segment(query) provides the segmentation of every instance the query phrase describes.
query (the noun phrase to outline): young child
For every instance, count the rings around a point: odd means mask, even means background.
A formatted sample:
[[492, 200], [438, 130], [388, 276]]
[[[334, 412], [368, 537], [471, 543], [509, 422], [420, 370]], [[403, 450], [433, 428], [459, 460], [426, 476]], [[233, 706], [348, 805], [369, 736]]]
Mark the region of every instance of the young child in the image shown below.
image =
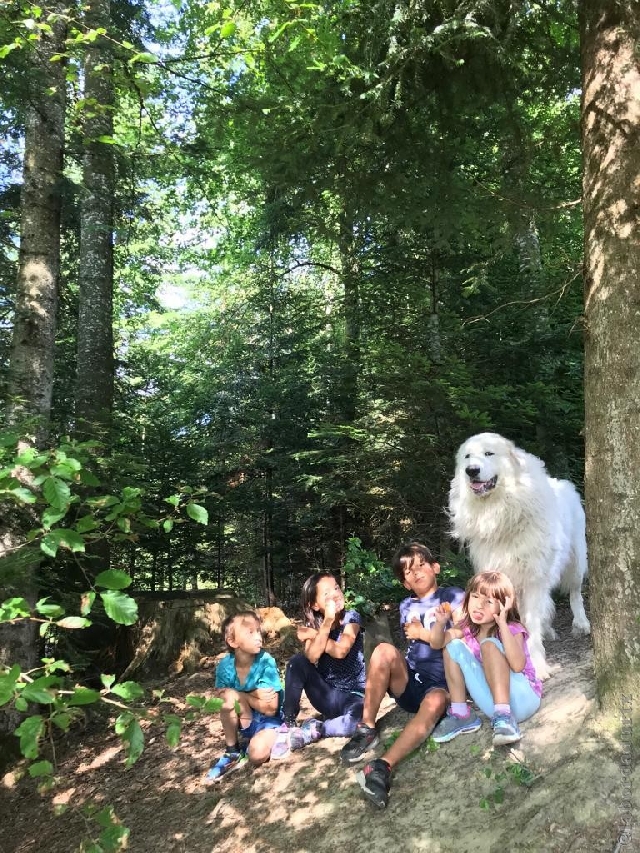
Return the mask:
[[261, 623], [257, 614], [252, 611], [243, 611], [227, 618], [223, 624], [223, 633], [229, 653], [218, 664], [215, 680], [216, 694], [225, 701], [220, 712], [226, 747], [224, 753], [209, 771], [206, 778], [206, 782], [217, 782], [227, 773], [245, 764], [247, 760], [247, 740], [249, 761], [256, 766], [268, 761], [281, 721], [282, 685], [274, 658], [262, 649]]
[[387, 806], [392, 769], [427, 738], [446, 708], [446, 683], [441, 649], [444, 644], [444, 633], [452, 618], [458, 618], [458, 610], [464, 598], [464, 590], [457, 588], [440, 589], [436, 583], [440, 567], [427, 547], [416, 541], [401, 547], [394, 556], [392, 565], [395, 575], [412, 594], [400, 604], [400, 623], [410, 644], [405, 656], [391, 644], [382, 643], [374, 649], [367, 672], [363, 716], [353, 737], [341, 752], [342, 762], [349, 764], [356, 762], [379, 743], [375, 726], [376, 716], [385, 693], [389, 692], [402, 709], [414, 715], [388, 750], [379, 758], [369, 763], [355, 776], [365, 795], [379, 809]]
[[529, 655], [527, 644], [528, 633], [520, 621], [514, 588], [508, 577], [501, 572], [485, 571], [474, 576], [468, 584], [463, 605], [463, 620], [445, 633], [444, 663], [451, 704], [446, 717], [438, 724], [431, 737], [437, 742], [447, 742], [460, 734], [478, 731], [482, 722], [469, 708], [466, 702], [467, 691], [480, 710], [492, 719], [493, 745], [510, 744], [522, 738], [518, 722], [527, 719], [539, 708], [542, 692], [542, 683], [537, 677]]
[[[345, 611], [344, 595], [334, 576], [325, 572], [317, 572], [307, 579], [302, 589], [302, 606], [306, 625], [298, 630], [298, 639], [304, 643], [304, 652], [296, 655], [287, 664], [285, 676], [284, 722], [279, 732], [271, 754], [271, 758], [280, 758], [323, 737], [348, 737], [353, 734], [362, 713], [365, 678], [365, 667], [360, 615], [354, 610]], [[313, 717], [298, 727], [296, 723], [303, 689], [314, 708], [325, 718], [323, 723]]]

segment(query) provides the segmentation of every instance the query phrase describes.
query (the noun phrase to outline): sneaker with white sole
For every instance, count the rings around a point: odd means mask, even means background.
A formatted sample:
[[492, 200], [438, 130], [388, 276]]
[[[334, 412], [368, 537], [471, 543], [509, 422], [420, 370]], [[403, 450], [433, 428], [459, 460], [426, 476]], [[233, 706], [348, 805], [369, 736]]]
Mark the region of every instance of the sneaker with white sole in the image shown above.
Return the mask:
[[495, 714], [492, 720], [493, 738], [493, 746], [510, 744], [521, 740], [522, 734], [514, 717], [513, 714]]
[[371, 727], [359, 721], [354, 735], [342, 749], [340, 754], [342, 763], [347, 764], [355, 763], [372, 750], [379, 744], [379, 737], [375, 727]]
[[208, 772], [205, 778], [205, 782], [210, 783], [217, 783], [227, 774], [246, 766], [248, 759], [244, 752], [232, 748], [226, 750]]
[[436, 725], [430, 737], [437, 743], [445, 743], [450, 741], [459, 735], [476, 732], [480, 729], [482, 724], [480, 718], [472, 712], [467, 717], [461, 717], [449, 713]]

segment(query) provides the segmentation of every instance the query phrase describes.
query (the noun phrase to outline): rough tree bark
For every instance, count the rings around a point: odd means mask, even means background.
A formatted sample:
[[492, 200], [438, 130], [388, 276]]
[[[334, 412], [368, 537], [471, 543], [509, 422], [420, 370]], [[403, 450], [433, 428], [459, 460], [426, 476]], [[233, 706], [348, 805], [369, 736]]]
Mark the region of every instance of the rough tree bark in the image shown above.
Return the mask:
[[[66, 98], [64, 66], [62, 62], [52, 62], [50, 57], [64, 51], [66, 3], [56, 3], [48, 10], [56, 15], [51, 22], [51, 33], [42, 33], [32, 47], [28, 80], [21, 201], [20, 247], [14, 325], [9, 369], [7, 415], [9, 423], [28, 424], [24, 442], [43, 447], [48, 438], [53, 384], [54, 356], [60, 261], [60, 216]], [[39, 657], [37, 623], [24, 621], [15, 625], [0, 626], [0, 663], [19, 664], [24, 671], [37, 666]], [[19, 589], [0, 587], [0, 599], [18, 594], [34, 604], [36, 596], [35, 575], [39, 560], [28, 555], [22, 563]], [[24, 540], [24, 519], [16, 515], [0, 521], [0, 556], [19, 547]], [[19, 719], [19, 715], [6, 712], [0, 716], [0, 735], [12, 731]]]
[[586, 425], [586, 460], [585, 481], [591, 580], [591, 605], [597, 690], [602, 709], [619, 717], [633, 713], [637, 723], [640, 705], [640, 546], [640, 350], [638, 343], [640, 304], [640, 74], [637, 49], [640, 31], [637, 3], [608, 0], [584, 0], [581, 20], [583, 85], [582, 135], [584, 166], [586, 359], [585, 369]]
[[[108, 441], [112, 413], [114, 376], [113, 339], [113, 290], [114, 166], [113, 145], [102, 140], [112, 137], [114, 100], [112, 58], [108, 40], [99, 37], [88, 47], [84, 66], [85, 90], [83, 188], [80, 243], [76, 395], [76, 431], [79, 436]], [[89, 28], [110, 28], [110, 0], [89, 0], [85, 22]]]

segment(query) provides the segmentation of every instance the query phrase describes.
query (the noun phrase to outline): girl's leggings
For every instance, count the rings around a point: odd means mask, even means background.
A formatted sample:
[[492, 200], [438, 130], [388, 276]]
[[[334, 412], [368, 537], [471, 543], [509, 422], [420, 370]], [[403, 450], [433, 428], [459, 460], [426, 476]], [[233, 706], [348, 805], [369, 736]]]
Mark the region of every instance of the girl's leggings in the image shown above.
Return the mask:
[[354, 734], [357, 723], [362, 719], [363, 705], [363, 696], [358, 693], [343, 691], [328, 684], [318, 672], [316, 667], [300, 652], [288, 662], [285, 674], [285, 694], [283, 712], [285, 721], [295, 720], [300, 709], [300, 701], [303, 689], [314, 708], [325, 717], [323, 729], [324, 737], [350, 737]]
[[[494, 701], [482, 665], [462, 639], [454, 639], [446, 647], [446, 651], [450, 656], [461, 668], [469, 694], [475, 703], [486, 716], [492, 717], [494, 712]], [[510, 677], [510, 704], [512, 712], [518, 722], [526, 719], [538, 710], [541, 701], [531, 685], [527, 677], [521, 672], [516, 673], [512, 671]], [[482, 641], [481, 645], [486, 642], [494, 643], [504, 654], [504, 648], [502, 644], [497, 638], [491, 637]]]

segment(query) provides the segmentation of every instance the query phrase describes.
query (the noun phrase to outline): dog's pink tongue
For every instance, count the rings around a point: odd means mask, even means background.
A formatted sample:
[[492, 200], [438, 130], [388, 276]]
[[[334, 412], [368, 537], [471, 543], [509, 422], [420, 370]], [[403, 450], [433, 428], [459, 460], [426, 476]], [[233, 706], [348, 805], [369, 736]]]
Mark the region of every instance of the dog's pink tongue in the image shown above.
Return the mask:
[[485, 488], [485, 483], [483, 482], [471, 482], [470, 485], [473, 491], [481, 491]]

